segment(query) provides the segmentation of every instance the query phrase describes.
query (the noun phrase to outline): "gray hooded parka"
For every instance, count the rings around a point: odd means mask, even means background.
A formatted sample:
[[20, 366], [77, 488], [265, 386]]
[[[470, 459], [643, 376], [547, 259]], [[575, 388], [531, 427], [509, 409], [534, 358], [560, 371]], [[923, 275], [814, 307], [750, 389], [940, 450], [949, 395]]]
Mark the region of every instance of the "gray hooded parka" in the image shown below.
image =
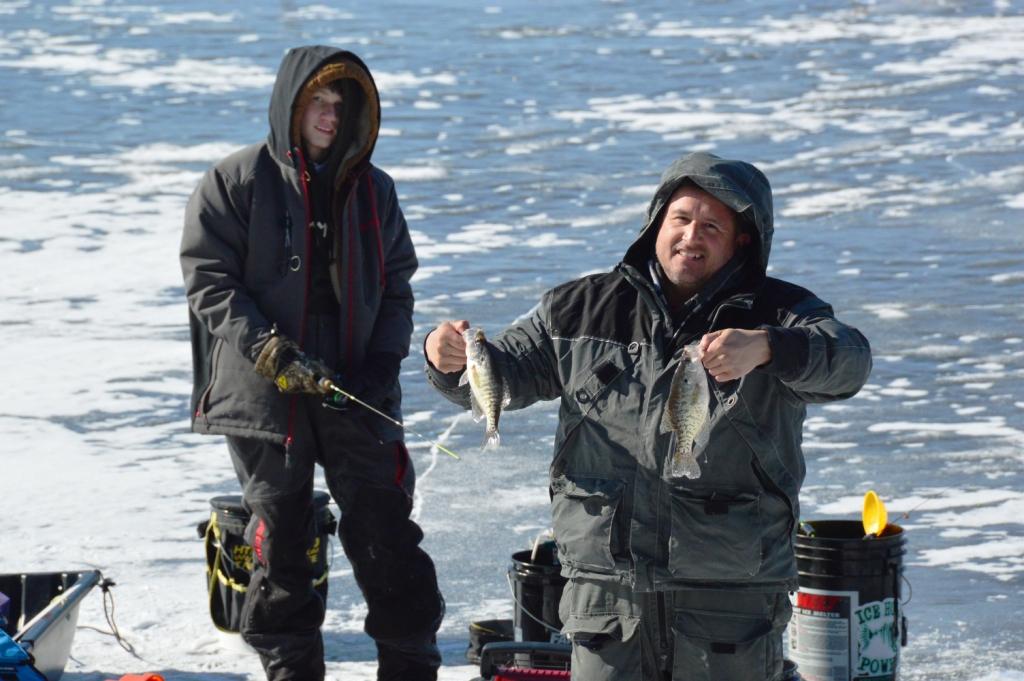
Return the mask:
[[[316, 89], [340, 79], [345, 94], [336, 142], [327, 161], [334, 177], [330, 215], [332, 239], [331, 274], [341, 331], [337, 340], [338, 372], [357, 367], [369, 352], [386, 352], [406, 357], [412, 330], [413, 295], [409, 281], [418, 263], [391, 177], [370, 163], [380, 124], [379, 96], [367, 66], [354, 54], [329, 47], [306, 47], [289, 50], [280, 66], [269, 107], [270, 133], [266, 142], [244, 148], [207, 171], [187, 205], [181, 249], [181, 262], [190, 311], [194, 370], [193, 431], [289, 442], [296, 397], [280, 394], [274, 384], [254, 372], [254, 362], [273, 328], [303, 345], [310, 291], [311, 235], [310, 175], [301, 145], [300, 115]], [[397, 382], [383, 408], [400, 420], [400, 390]], [[376, 424], [381, 440], [399, 439], [401, 433], [378, 418]]]
[[[496, 336], [490, 350], [513, 399], [508, 409], [519, 409], [539, 400], [560, 399], [560, 412], [549, 476], [554, 529], [564, 576], [617, 581], [640, 591], [691, 588], [793, 590], [797, 575], [792, 544], [799, 515], [798, 496], [806, 469], [800, 445], [806, 404], [849, 398], [864, 385], [872, 365], [868, 341], [855, 329], [836, 320], [830, 306], [803, 288], [765, 276], [773, 229], [771, 192], [766, 178], [752, 165], [699, 152], [680, 159], [665, 173], [649, 208], [646, 224], [622, 262], [612, 272], [584, 277], [548, 291], [531, 317]], [[649, 270], [663, 207], [684, 181], [693, 182], [731, 207], [761, 238], [738, 276], [711, 298], [697, 320], [676, 328]], [[675, 437], [661, 426], [670, 384], [684, 347], [708, 332], [728, 328], [767, 329], [774, 359], [739, 380], [719, 384], [710, 378], [709, 421], [694, 443], [702, 473], [698, 479], [670, 478], [666, 472]], [[457, 387], [457, 375], [440, 373], [427, 363], [427, 375], [436, 388], [455, 403], [469, 407], [467, 387]]]

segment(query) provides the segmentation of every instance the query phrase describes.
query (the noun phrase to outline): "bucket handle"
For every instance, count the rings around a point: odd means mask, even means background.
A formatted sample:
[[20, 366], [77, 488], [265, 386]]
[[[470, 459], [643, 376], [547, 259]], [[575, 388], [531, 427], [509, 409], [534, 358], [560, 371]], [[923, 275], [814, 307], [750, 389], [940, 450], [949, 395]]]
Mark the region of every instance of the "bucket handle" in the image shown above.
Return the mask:
[[906, 647], [908, 642], [907, 625], [907, 619], [903, 611], [903, 607], [912, 600], [913, 591], [911, 582], [907, 578], [902, 570], [897, 567], [897, 575], [894, 586], [894, 594], [897, 591], [901, 580], [907, 585], [910, 594], [906, 600], [897, 600], [894, 616], [895, 618], [894, 625], [895, 633], [898, 637], [901, 647]]
[[910, 581], [902, 571], [901, 572], [900, 576], [902, 580], [906, 585], [908, 589], [909, 593], [908, 597], [904, 600], [901, 601], [900, 605], [903, 606], [910, 603], [912, 599], [913, 595], [913, 589], [912, 585]]
[[561, 635], [561, 631], [551, 626], [528, 611], [516, 598], [515, 591], [511, 576], [511, 571], [506, 573], [507, 581], [513, 601], [519, 609], [521, 611], [550, 632], [557, 635]]

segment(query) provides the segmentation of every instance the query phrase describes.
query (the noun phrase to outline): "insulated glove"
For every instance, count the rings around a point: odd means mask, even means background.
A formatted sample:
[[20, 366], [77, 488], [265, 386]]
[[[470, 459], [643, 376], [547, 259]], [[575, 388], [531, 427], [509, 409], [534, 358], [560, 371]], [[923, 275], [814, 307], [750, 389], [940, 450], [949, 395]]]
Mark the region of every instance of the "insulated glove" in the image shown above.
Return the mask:
[[292, 340], [282, 335], [275, 334], [267, 341], [257, 357], [255, 369], [261, 375], [273, 381], [282, 393], [307, 393], [321, 395], [327, 391], [318, 384], [320, 379], [331, 375], [331, 371], [318, 359], [307, 356]]
[[[369, 354], [358, 368], [334, 379], [334, 381], [339, 387], [375, 409], [380, 409], [397, 382], [402, 357], [393, 353], [381, 352]], [[346, 410], [350, 401], [344, 396], [338, 393], [328, 394], [323, 406], [341, 411]]]

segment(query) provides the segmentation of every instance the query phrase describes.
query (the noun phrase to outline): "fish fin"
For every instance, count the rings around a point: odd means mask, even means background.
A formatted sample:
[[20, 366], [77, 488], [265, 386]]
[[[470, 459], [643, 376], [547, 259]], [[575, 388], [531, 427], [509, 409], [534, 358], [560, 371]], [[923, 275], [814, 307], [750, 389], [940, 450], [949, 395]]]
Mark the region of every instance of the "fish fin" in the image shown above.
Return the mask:
[[503, 382], [502, 387], [502, 400], [501, 404], [502, 408], [507, 407], [511, 402], [511, 395], [509, 387], [507, 382]]
[[468, 365], [460, 377], [458, 385], [461, 387], [468, 384], [470, 380], [469, 378], [470, 372]]
[[485, 440], [483, 446], [483, 450], [489, 450], [498, 449], [500, 446], [500, 433], [495, 429], [486, 431], [485, 436]]
[[475, 394], [471, 391], [470, 394], [470, 402], [472, 411], [472, 415], [475, 422], [481, 421], [484, 417], [484, 412], [482, 407], [477, 399]]

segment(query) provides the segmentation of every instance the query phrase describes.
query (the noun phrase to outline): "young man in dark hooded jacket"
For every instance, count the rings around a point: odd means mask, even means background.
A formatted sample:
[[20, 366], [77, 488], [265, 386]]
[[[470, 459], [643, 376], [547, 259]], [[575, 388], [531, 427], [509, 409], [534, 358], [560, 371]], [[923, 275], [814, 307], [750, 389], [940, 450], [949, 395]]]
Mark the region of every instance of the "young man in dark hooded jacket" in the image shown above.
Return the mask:
[[370, 162], [380, 123], [379, 95], [367, 66], [353, 53], [320, 46], [293, 49], [283, 58], [272, 94], [269, 139], [231, 155], [207, 172], [188, 204], [180, 255], [191, 316], [195, 380], [192, 408], [194, 431], [224, 434], [251, 518], [246, 537], [254, 550], [255, 564], [242, 612], [241, 634], [259, 653], [270, 681], [323, 679], [323, 600], [313, 588], [313, 567], [305, 555], [316, 535], [312, 494], [315, 463], [322, 464], [327, 484], [341, 511], [339, 535], [367, 604], [366, 632], [377, 641], [380, 680], [435, 679], [440, 660], [435, 638], [444, 610], [433, 563], [419, 545], [423, 534], [410, 517], [415, 474], [398, 428], [362, 407], [333, 402], [319, 382], [326, 377], [374, 407], [400, 420], [399, 364], [408, 352], [412, 326], [413, 297], [409, 281], [418, 264], [391, 178]]
[[[807, 403], [846, 399], [863, 387], [872, 366], [868, 341], [856, 330], [836, 320], [830, 306], [803, 288], [765, 276], [773, 229], [772, 194], [766, 177], [751, 164], [696, 152], [669, 166], [649, 207], [646, 225], [614, 271], [572, 281], [547, 292], [531, 317], [498, 335], [489, 349], [500, 376], [510, 390], [513, 410], [543, 399], [560, 399], [561, 407], [550, 474], [553, 526], [566, 585], [559, 612], [572, 643], [574, 680], [774, 681], [782, 677], [782, 632], [792, 614], [787, 593], [798, 586], [793, 544], [799, 514], [798, 495], [806, 471], [800, 444]], [[709, 389], [706, 421], [692, 445], [699, 469], [678, 477], [670, 464], [677, 435], [662, 423], [675, 373], [684, 359], [684, 346], [697, 342]], [[427, 377], [446, 397], [466, 408], [468, 392], [457, 380], [465, 364], [464, 321], [442, 323], [426, 337]]]

